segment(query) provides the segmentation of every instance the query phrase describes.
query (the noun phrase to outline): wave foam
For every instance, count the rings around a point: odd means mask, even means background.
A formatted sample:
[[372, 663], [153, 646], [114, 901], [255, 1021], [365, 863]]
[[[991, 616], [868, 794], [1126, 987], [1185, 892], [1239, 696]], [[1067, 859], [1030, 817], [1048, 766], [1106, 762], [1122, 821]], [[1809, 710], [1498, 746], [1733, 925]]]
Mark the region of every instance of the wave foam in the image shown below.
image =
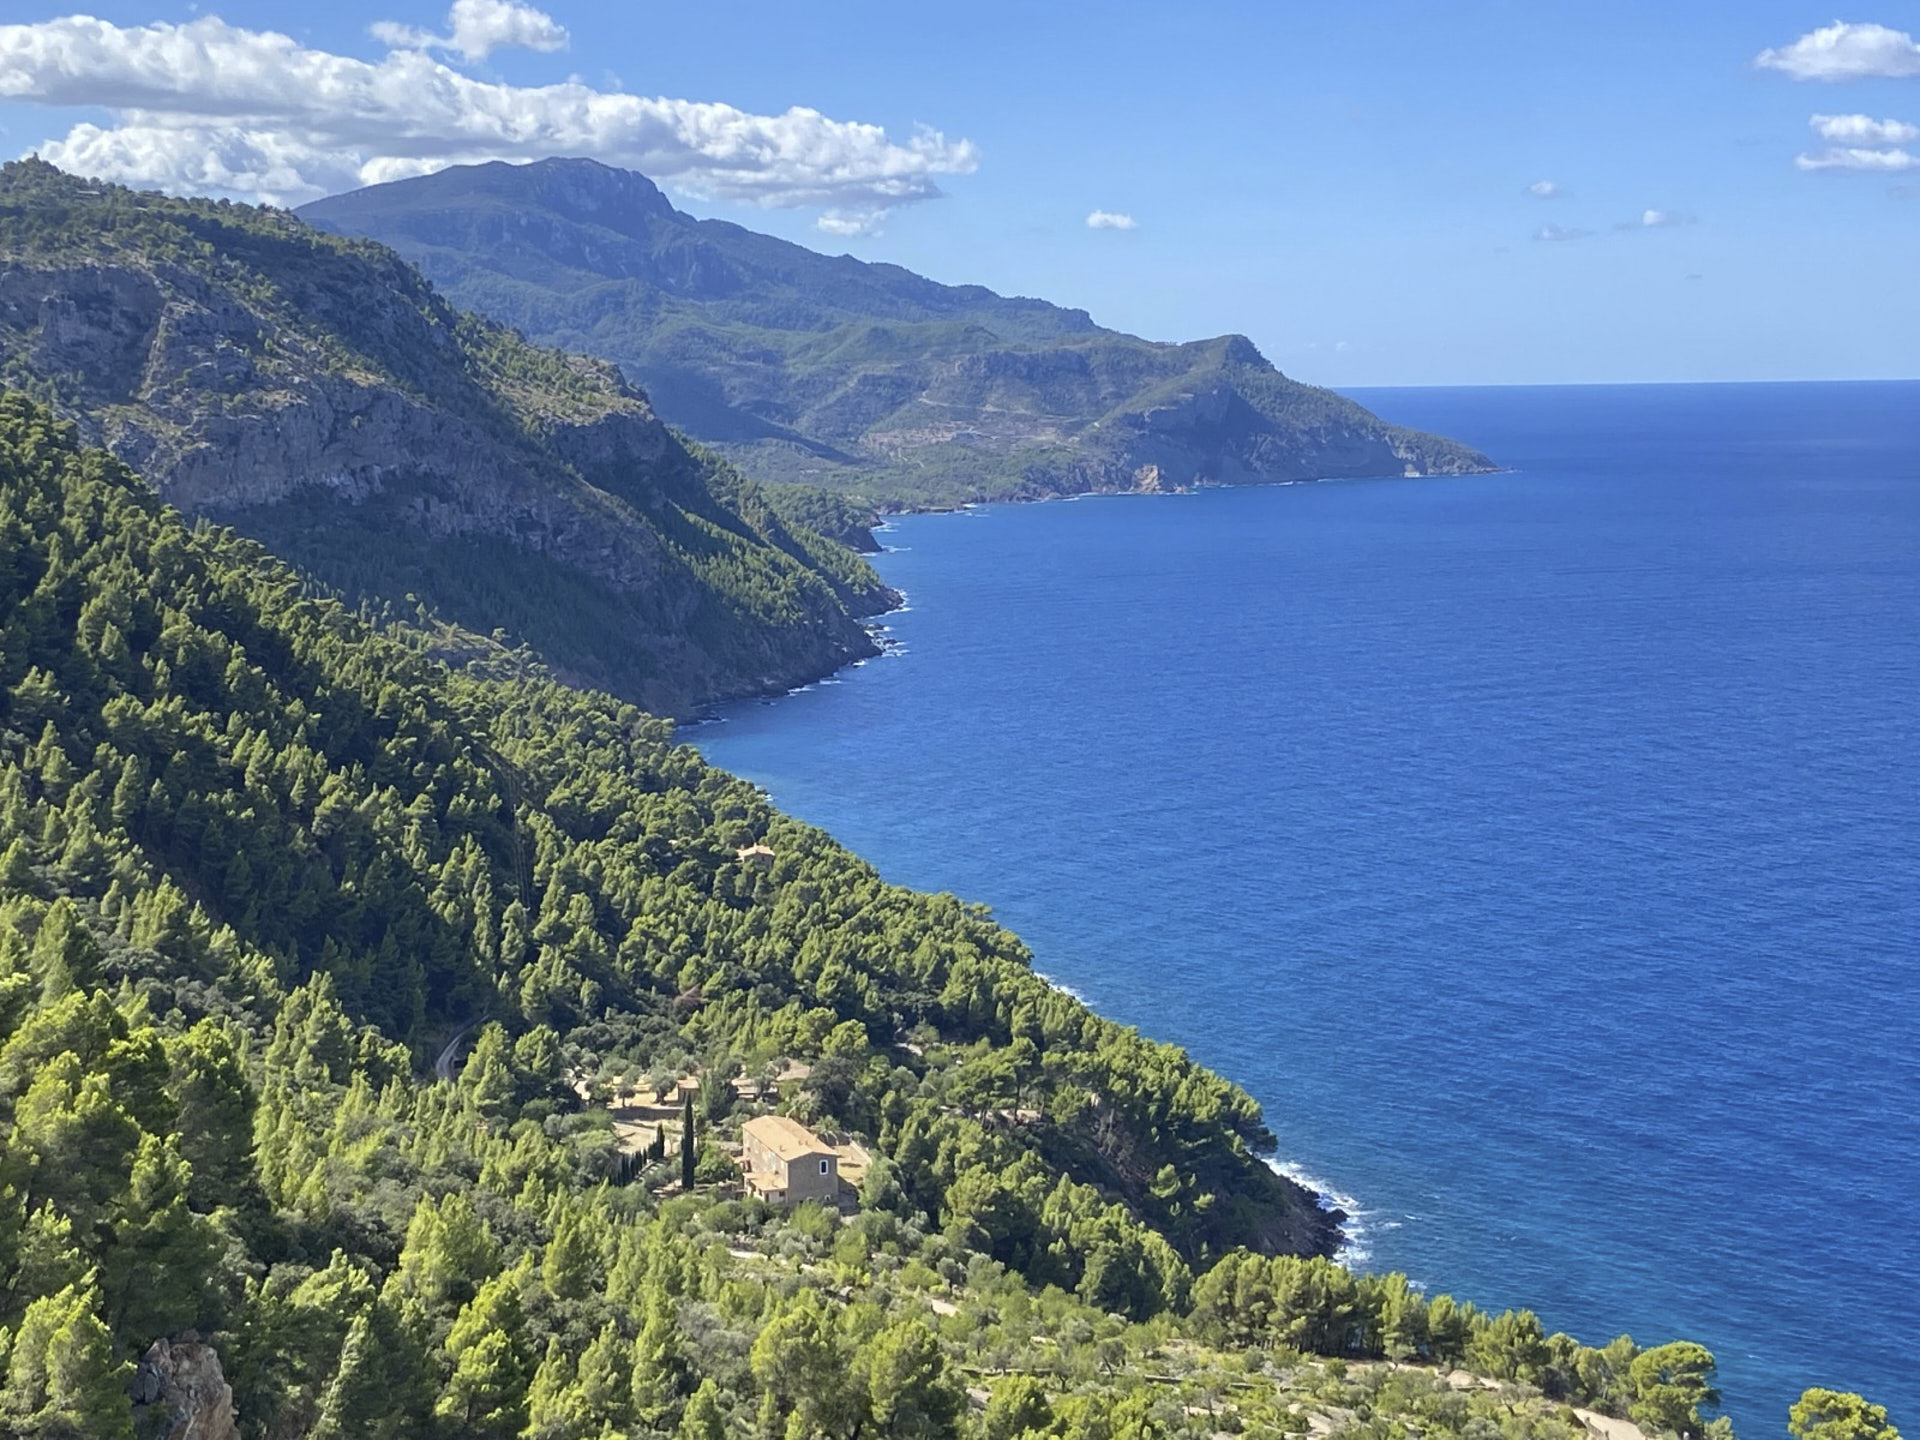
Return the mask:
[[1045, 973], [1035, 970], [1035, 974], [1052, 988], [1067, 995], [1083, 1004], [1088, 1004], [1087, 998], [1082, 992], [1071, 986], [1064, 983]]
[[1297, 1163], [1269, 1157], [1265, 1163], [1277, 1173], [1315, 1193], [1325, 1205], [1339, 1209], [1347, 1217], [1342, 1223], [1342, 1241], [1335, 1258], [1353, 1269], [1365, 1266], [1372, 1257], [1372, 1248], [1368, 1238], [1369, 1222], [1375, 1213], [1327, 1182], [1314, 1176]]

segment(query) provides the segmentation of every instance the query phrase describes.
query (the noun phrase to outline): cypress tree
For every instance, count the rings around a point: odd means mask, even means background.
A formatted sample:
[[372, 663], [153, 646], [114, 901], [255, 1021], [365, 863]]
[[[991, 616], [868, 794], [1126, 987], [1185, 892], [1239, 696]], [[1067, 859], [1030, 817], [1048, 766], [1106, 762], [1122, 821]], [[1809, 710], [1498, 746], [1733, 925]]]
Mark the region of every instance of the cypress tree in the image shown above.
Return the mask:
[[696, 1161], [693, 1099], [690, 1091], [684, 1099], [681, 1157], [682, 1193], [692, 1193], [695, 1184]]

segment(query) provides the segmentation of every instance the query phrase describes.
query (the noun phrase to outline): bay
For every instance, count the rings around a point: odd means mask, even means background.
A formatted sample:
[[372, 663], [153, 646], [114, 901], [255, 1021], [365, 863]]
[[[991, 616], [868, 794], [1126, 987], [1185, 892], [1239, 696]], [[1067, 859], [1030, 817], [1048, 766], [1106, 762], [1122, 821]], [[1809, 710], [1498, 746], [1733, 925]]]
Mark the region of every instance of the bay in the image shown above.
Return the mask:
[[1585, 1340], [1697, 1338], [1718, 1354], [1728, 1411], [1746, 1435], [1774, 1435], [1804, 1385], [1862, 1390], [1920, 1429], [1920, 1046], [1920, 722], [1920, 383], [1375, 391], [1355, 396], [1390, 420], [1457, 436], [1512, 468], [1497, 475], [1224, 489], [905, 517], [890, 527], [881, 572], [909, 596], [890, 655], [781, 700], [730, 707], [687, 738], [905, 883], [984, 901], [1034, 948], [1037, 967], [1102, 1011], [1186, 1047], [1259, 1098], [1289, 1161], [1355, 1213], [1349, 1258], [1494, 1307], [1527, 1306]]

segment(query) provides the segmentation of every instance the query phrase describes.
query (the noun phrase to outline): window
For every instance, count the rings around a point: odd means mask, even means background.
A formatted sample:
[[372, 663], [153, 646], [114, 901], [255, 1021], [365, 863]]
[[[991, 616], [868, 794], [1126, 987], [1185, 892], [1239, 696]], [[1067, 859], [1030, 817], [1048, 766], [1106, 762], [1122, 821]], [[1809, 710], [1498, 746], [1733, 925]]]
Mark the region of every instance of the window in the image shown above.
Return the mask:
[[819, 1162], [820, 1172], [823, 1176], [830, 1173], [831, 1161], [823, 1159]]

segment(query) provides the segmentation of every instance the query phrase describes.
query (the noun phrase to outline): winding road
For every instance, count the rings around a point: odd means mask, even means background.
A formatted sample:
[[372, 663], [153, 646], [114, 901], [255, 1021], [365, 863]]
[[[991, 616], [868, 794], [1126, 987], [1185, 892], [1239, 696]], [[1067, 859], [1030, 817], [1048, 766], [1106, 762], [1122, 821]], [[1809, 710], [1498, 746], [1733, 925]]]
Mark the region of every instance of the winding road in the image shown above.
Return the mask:
[[478, 1018], [467, 1022], [455, 1030], [435, 1059], [433, 1068], [437, 1080], [451, 1083], [462, 1040], [482, 1022]]

